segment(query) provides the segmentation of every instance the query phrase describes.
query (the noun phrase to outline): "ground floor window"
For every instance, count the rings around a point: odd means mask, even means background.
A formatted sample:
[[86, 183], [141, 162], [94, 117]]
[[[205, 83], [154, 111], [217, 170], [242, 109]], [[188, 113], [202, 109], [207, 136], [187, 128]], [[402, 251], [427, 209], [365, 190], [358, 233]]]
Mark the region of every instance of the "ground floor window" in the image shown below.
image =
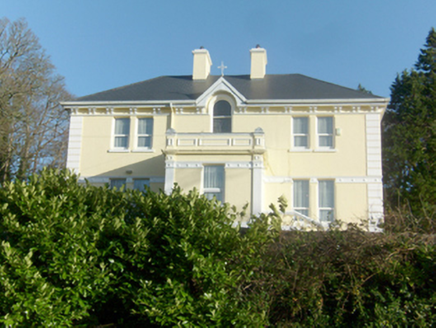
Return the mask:
[[319, 217], [320, 221], [325, 222], [332, 222], [334, 219], [334, 204], [335, 200], [334, 189], [334, 180], [319, 180], [318, 186], [319, 190]]
[[306, 216], [309, 216], [309, 181], [307, 180], [294, 180], [293, 187], [293, 203], [294, 211], [295, 211], [302, 214]]
[[138, 190], [144, 192], [146, 191], [146, 187], [150, 188], [150, 181], [151, 180], [143, 178], [145, 179], [134, 179], [133, 182], [133, 189]]
[[224, 166], [220, 165], [209, 165], [204, 167], [204, 193], [207, 198], [211, 200], [214, 196], [218, 201], [224, 202]]
[[116, 188], [118, 190], [123, 186], [127, 185], [126, 184], [126, 179], [124, 178], [116, 178], [114, 179], [110, 179], [110, 187], [112, 188]]

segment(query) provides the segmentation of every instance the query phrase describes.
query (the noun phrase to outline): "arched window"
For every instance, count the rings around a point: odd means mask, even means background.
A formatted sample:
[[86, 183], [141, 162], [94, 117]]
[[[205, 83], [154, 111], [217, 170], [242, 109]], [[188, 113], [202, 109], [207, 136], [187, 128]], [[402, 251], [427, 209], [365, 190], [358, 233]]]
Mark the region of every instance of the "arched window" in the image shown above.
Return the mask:
[[230, 133], [232, 124], [231, 119], [231, 106], [228, 102], [224, 100], [220, 100], [214, 104], [213, 111], [213, 133]]

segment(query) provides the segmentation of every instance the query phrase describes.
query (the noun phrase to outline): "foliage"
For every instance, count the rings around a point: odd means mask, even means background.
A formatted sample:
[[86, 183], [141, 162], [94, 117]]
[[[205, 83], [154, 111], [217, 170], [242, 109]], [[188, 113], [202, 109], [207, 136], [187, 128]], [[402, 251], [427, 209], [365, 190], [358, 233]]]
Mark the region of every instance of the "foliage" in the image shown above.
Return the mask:
[[384, 118], [383, 139], [383, 159], [384, 179], [388, 204], [393, 207], [405, 205], [409, 206], [414, 216], [424, 215], [433, 216], [436, 210], [436, 95], [436, 31], [431, 29], [424, 48], [419, 56], [414, 70], [406, 71], [398, 75], [391, 88], [391, 101]]
[[368, 94], [371, 94], [372, 96], [372, 92], [368, 90], [359, 83], [359, 84], [357, 88], [358, 91]]
[[436, 282], [434, 278], [436, 249], [436, 241], [434, 237], [405, 234], [388, 235], [369, 233], [351, 227], [348, 231], [333, 230], [326, 232], [293, 232], [282, 235], [279, 241], [273, 244], [265, 262], [265, 270], [271, 273], [265, 280], [264, 284], [270, 296], [269, 320], [272, 326], [285, 327], [387, 327], [430, 326], [436, 322]]
[[67, 113], [60, 108], [59, 101], [68, 99], [72, 97], [65, 89], [63, 78], [55, 74], [55, 69], [36, 38], [23, 19], [12, 22], [3, 17], [0, 21], [0, 183], [15, 178], [23, 178], [45, 166], [63, 167], [65, 161], [68, 118]]
[[2, 245], [0, 252], [0, 311], [2, 324], [13, 326], [64, 326], [115, 323], [131, 326], [144, 324], [205, 326], [262, 325], [267, 322], [264, 299], [253, 293], [252, 281], [259, 275], [260, 255], [275, 233], [268, 229], [268, 215], [254, 221], [248, 233], [242, 234], [232, 225], [237, 215], [216, 201], [210, 201], [193, 191], [184, 196], [177, 186], [171, 195], [128, 190], [124, 192], [110, 189], [79, 185], [77, 177], [65, 171], [59, 173], [45, 170], [39, 176], [32, 176], [27, 183], [18, 181], [6, 183], [0, 191], [0, 226]]
[[264, 326], [301, 327], [378, 327], [423, 326], [436, 323], [436, 240], [433, 235], [394, 231], [390, 226], [395, 219], [386, 220], [385, 234], [367, 233], [351, 225], [347, 231], [332, 229], [326, 232], [279, 232], [280, 214], [286, 210], [286, 201], [281, 198], [279, 209], [272, 205], [272, 214], [252, 218], [249, 229], [243, 230], [232, 226], [239, 215], [215, 200], [208, 200], [194, 191], [184, 194], [177, 186], [171, 195], [128, 190], [124, 191], [78, 184], [78, 178], [67, 171], [60, 172], [45, 170], [38, 176], [34, 175], [25, 182], [6, 182], [0, 190], [0, 321], [4, 326], [17, 327], [37, 326], [90, 327], [101, 325], [132, 327], [182, 326], [191, 327], [260, 327]]

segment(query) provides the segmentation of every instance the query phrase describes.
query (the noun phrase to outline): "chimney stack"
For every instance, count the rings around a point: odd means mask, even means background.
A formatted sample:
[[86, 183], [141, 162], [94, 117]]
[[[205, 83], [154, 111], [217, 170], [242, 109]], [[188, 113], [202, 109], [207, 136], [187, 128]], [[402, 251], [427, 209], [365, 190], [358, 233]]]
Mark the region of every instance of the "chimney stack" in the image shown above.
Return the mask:
[[260, 47], [260, 45], [258, 45], [254, 48], [250, 50], [251, 58], [251, 68], [250, 79], [263, 79], [266, 73], [267, 57], [266, 51], [265, 49]]
[[208, 77], [210, 73], [210, 67], [212, 66], [212, 62], [208, 51], [202, 47], [199, 48], [201, 49], [196, 49], [192, 51], [193, 55], [193, 72], [192, 76], [193, 80], [206, 80]]

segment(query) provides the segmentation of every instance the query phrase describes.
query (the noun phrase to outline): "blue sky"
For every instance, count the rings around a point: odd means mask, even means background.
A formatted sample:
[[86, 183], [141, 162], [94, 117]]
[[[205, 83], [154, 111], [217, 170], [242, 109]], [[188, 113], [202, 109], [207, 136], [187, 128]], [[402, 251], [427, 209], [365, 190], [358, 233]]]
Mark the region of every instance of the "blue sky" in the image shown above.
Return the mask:
[[270, 0], [266, 1], [250, 0], [215, 1], [211, 0], [141, 0], [74, 0], [0, 0], [0, 16], [14, 20], [24, 17], [57, 68], [58, 73], [65, 77], [68, 90], [77, 96], [81, 96], [164, 75], [192, 75], [192, 50], [203, 46], [209, 50], [213, 62], [212, 75], [220, 74], [218, 67], [222, 60], [227, 67], [225, 74], [249, 74], [250, 66], [249, 50], [258, 44], [267, 49], [268, 60], [267, 73], [274, 74], [297, 73], [356, 89], [359, 83], [377, 95], [389, 97], [391, 84], [398, 73], [413, 66], [431, 27], [436, 27], [436, 0], [330, 0], [281, 0]]

